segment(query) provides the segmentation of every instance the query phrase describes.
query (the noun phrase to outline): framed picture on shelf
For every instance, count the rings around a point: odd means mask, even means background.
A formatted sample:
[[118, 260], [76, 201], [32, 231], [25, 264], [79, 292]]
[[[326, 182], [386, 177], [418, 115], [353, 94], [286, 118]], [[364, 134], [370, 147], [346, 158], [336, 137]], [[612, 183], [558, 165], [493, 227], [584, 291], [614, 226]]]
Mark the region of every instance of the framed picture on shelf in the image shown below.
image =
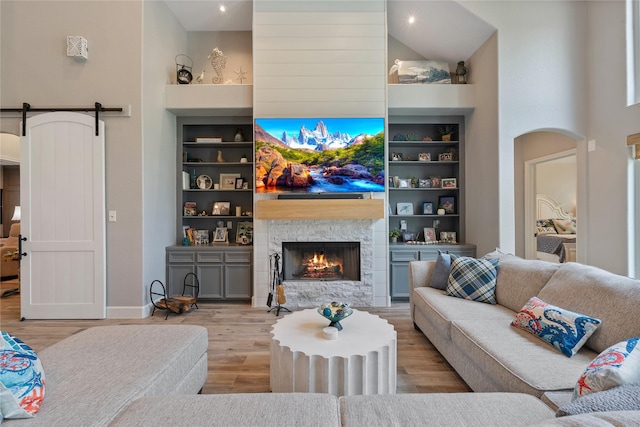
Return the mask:
[[235, 181], [235, 189], [238, 190], [243, 188], [244, 179], [242, 178], [236, 178]]
[[429, 179], [419, 179], [419, 188], [431, 188], [431, 180]]
[[423, 205], [423, 215], [431, 215], [434, 213], [433, 204], [432, 202], [424, 202]]
[[424, 228], [424, 234], [425, 242], [433, 242], [437, 241], [435, 228]]
[[184, 211], [183, 215], [186, 216], [196, 216], [197, 214], [196, 203], [194, 202], [185, 202], [184, 205]]
[[451, 161], [452, 159], [452, 153], [450, 152], [446, 152], [444, 153], [440, 153], [438, 157], [438, 160], [441, 161]]
[[398, 182], [398, 188], [410, 188], [411, 186], [411, 180], [409, 179], [399, 179]]
[[449, 188], [449, 189], [458, 187], [457, 186], [457, 182], [456, 178], [444, 178], [441, 180], [442, 188]]
[[213, 237], [213, 242], [227, 242], [228, 235], [228, 231], [227, 228], [221, 227], [223, 228], [220, 227], [216, 228]]
[[441, 178], [438, 176], [432, 176], [430, 177], [431, 183], [431, 188], [440, 188], [441, 186]]
[[456, 243], [456, 232], [441, 232], [440, 235], [440, 239], [442, 242], [449, 243]]
[[236, 243], [246, 245], [252, 244], [253, 232], [253, 223], [249, 221], [242, 221], [237, 223]]
[[440, 196], [439, 199], [439, 206], [443, 207], [445, 211], [445, 214], [454, 214], [456, 209], [455, 202], [455, 197], [453, 196]]
[[421, 161], [430, 161], [431, 159], [431, 154], [429, 153], [419, 153], [418, 156], [418, 160]]
[[220, 189], [225, 190], [235, 190], [236, 178], [240, 178], [240, 174], [239, 174], [233, 173], [235, 174], [220, 174]]
[[407, 242], [415, 240], [415, 232], [405, 231], [403, 232], [402, 233], [402, 237], [404, 242]]
[[214, 202], [212, 211], [212, 215], [229, 215], [230, 211], [230, 202], [226, 201], [224, 202]]
[[397, 205], [397, 214], [400, 215], [413, 215], [414, 213], [413, 207], [413, 203], [402, 202], [398, 202]]
[[242, 187], [242, 189], [246, 189], [250, 188], [248, 186], [248, 182], [243, 182]]

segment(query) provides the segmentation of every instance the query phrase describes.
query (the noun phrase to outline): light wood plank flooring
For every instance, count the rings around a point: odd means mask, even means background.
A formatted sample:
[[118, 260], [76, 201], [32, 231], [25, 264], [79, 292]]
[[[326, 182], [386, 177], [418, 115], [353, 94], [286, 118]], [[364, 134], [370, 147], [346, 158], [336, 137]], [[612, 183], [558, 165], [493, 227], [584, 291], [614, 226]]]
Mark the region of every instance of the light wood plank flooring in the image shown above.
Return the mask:
[[[200, 309], [180, 315], [170, 314], [168, 320], [164, 320], [164, 312], [144, 319], [69, 320], [32, 320], [20, 321], [20, 295], [0, 299], [0, 328], [19, 337], [37, 351], [41, 350], [68, 336], [90, 327], [100, 325], [145, 324], [196, 324], [206, 326], [209, 332], [208, 363], [209, 375], [203, 390], [204, 394], [256, 392], [269, 392], [269, 348], [271, 327], [278, 318], [264, 308], [254, 308], [246, 304], [238, 304], [198, 302]], [[470, 391], [468, 387], [422, 334], [414, 329], [409, 313], [409, 303], [394, 303], [391, 307], [363, 309], [388, 320], [395, 328], [398, 334], [397, 361], [398, 370], [397, 393], [465, 392]]]

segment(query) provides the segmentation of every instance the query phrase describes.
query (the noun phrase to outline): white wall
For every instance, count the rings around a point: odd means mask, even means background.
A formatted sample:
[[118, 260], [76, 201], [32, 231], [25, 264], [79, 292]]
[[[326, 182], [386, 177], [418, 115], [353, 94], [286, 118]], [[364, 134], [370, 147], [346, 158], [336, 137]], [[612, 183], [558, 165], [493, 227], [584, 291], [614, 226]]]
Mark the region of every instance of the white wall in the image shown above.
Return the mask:
[[[142, 86], [143, 114], [143, 234], [143, 277], [140, 302], [132, 305], [143, 306], [149, 303], [148, 287], [153, 280], [158, 279], [166, 284], [165, 269], [165, 247], [176, 243], [175, 228], [177, 211], [176, 206], [176, 166], [177, 146], [176, 117], [164, 109], [164, 90], [167, 84], [175, 81], [176, 71], [174, 59], [177, 52], [184, 52], [188, 35], [163, 1], [144, 1], [144, 14]], [[121, 313], [135, 318], [132, 313]]]
[[[62, 106], [92, 106], [98, 100], [104, 107], [131, 105], [131, 118], [101, 115], [106, 124], [106, 205], [108, 210], [116, 210], [118, 222], [107, 224], [107, 306], [140, 305], [143, 282], [143, 241], [140, 237], [143, 229], [142, 203], [143, 195], [141, 94], [142, 54], [142, 1], [116, 2], [108, 1], [71, 2], [55, 1], [18, 1], [4, 0], [0, 3], [1, 13], [1, 32], [0, 59], [2, 72], [0, 102], [3, 107], [19, 107], [26, 101], [33, 107]], [[89, 58], [84, 62], [66, 56], [66, 35], [82, 35], [88, 40]], [[20, 117], [5, 115], [0, 119], [0, 132], [18, 133]]]
[[[631, 274], [633, 260], [617, 251], [612, 251], [610, 245], [603, 245], [602, 242], [615, 242], [618, 247], [628, 249], [622, 253], [632, 255], [633, 235], [629, 222], [634, 220], [629, 198], [632, 188], [630, 176], [632, 167], [631, 149], [626, 147], [626, 136], [640, 132], [640, 104], [626, 108], [625, 41], [625, 3], [621, 0], [609, 1], [587, 1], [588, 17], [587, 26], [595, 29], [587, 34], [588, 47], [589, 93], [588, 128], [587, 137], [596, 141], [596, 150], [588, 153], [589, 225], [589, 251], [586, 262], [621, 274]], [[613, 203], [617, 209], [610, 209]]]

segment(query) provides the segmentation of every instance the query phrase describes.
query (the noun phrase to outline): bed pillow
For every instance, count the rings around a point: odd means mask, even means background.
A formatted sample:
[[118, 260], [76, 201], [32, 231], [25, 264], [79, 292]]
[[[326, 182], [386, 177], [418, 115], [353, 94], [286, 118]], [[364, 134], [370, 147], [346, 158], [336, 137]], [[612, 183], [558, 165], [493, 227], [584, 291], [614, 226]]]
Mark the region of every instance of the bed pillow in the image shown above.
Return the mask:
[[588, 366], [579, 379], [574, 389], [573, 400], [594, 393], [610, 389], [617, 386], [630, 383], [640, 383], [640, 347], [639, 343], [640, 337], [636, 337], [613, 345], [606, 349], [595, 358]]
[[38, 410], [44, 397], [45, 377], [42, 365], [36, 353], [27, 345], [19, 339], [6, 332], [0, 331], [0, 420], [14, 418], [31, 418]]
[[634, 384], [627, 384], [615, 387], [608, 390], [594, 393], [578, 399], [570, 403], [559, 408], [556, 413], [557, 417], [567, 416], [595, 412], [626, 411], [640, 411], [640, 383]]
[[470, 257], [459, 257], [451, 254], [451, 269], [446, 288], [446, 295], [481, 302], [492, 304], [496, 304], [495, 290], [499, 259], [478, 259]]
[[571, 219], [553, 219], [553, 224], [558, 234], [576, 234], [576, 228], [574, 224]]
[[557, 232], [552, 219], [541, 219], [536, 221], [536, 233], [539, 234], [557, 234]]
[[445, 290], [447, 285], [448, 279], [450, 272], [451, 262], [451, 258], [450, 254], [438, 250], [438, 254], [434, 268], [429, 285], [429, 287], [441, 290]]
[[516, 315], [511, 325], [530, 333], [552, 346], [568, 357], [575, 355], [600, 324], [600, 320], [551, 305], [533, 296]]

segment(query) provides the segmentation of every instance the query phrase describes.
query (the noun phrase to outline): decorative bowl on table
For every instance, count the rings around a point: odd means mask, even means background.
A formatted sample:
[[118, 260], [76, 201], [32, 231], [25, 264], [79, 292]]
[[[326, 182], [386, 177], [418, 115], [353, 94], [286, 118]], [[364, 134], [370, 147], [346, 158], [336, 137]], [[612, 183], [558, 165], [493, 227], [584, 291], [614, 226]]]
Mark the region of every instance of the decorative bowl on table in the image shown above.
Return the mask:
[[333, 327], [341, 331], [343, 328], [339, 322], [353, 314], [353, 310], [349, 306], [349, 304], [336, 302], [332, 302], [328, 304], [324, 304], [317, 309], [318, 313], [327, 319], [331, 322], [328, 326]]

